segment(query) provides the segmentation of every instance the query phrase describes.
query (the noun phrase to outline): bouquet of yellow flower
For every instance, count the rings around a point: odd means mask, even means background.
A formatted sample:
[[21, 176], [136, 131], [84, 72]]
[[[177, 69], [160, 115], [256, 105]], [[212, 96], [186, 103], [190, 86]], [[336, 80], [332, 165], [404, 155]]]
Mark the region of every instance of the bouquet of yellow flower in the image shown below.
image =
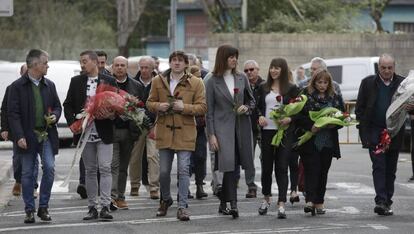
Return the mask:
[[[314, 126], [320, 128], [324, 127], [328, 125], [349, 126], [357, 124], [356, 118], [354, 114], [350, 114], [346, 112], [343, 112], [336, 108], [331, 107], [327, 107], [317, 111], [309, 111], [309, 115], [310, 119], [314, 122]], [[311, 139], [314, 134], [310, 131], [306, 131], [303, 135], [299, 137], [299, 141], [294, 145], [299, 146]]]
[[[270, 113], [270, 119], [272, 119], [275, 123], [277, 127], [277, 132], [273, 138], [271, 144], [277, 147], [279, 146], [282, 140], [284, 135], [284, 131], [288, 129], [289, 125], [280, 125], [280, 120], [297, 114], [302, 110], [304, 106], [307, 101], [307, 96], [305, 95], [299, 95], [301, 96], [289, 100], [289, 104], [283, 105], [283, 104], [278, 106], [278, 107], [273, 109]], [[283, 97], [279, 95], [275, 98], [279, 103], [282, 102]]]

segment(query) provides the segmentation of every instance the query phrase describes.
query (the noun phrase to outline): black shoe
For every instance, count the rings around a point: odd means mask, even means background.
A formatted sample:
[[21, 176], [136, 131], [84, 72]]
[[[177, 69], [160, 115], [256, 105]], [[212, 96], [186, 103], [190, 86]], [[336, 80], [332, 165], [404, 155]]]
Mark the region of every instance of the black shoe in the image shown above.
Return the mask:
[[258, 210], [259, 215], [266, 215], [268, 211], [268, 209], [270, 205], [270, 203], [265, 200], [264, 200]]
[[35, 223], [35, 220], [34, 211], [28, 211], [30, 212], [26, 212], [26, 216], [24, 220], [24, 223]]
[[374, 212], [378, 214], [379, 215], [385, 215], [383, 216], [387, 215], [388, 208], [387, 207], [385, 204], [377, 204], [374, 209]]
[[82, 199], [86, 199], [87, 197], [87, 193], [85, 185], [81, 184], [79, 184], [77, 188], [77, 192], [80, 196]]
[[324, 215], [326, 213], [326, 209], [322, 208], [316, 208], [316, 214], [320, 215]]
[[256, 198], [257, 196], [257, 189], [253, 188], [249, 188], [248, 191], [245, 196], [247, 198]]
[[316, 215], [316, 211], [314, 210], [316, 210], [314, 206], [310, 205], [305, 205], [304, 208], [304, 212], [307, 213], [311, 213], [312, 216], [315, 216]]
[[108, 206], [107, 208], [106, 206], [102, 208], [100, 212], [99, 217], [104, 220], [112, 220], [113, 218], [113, 216], [109, 214], [109, 211]]
[[277, 218], [280, 219], [285, 219], [287, 218], [284, 207], [279, 207], [278, 210]]
[[412, 176], [408, 179], [408, 182], [414, 182], [414, 175]]
[[218, 208], [218, 213], [224, 215], [230, 215], [230, 211], [227, 207], [227, 206], [226, 202], [220, 202], [219, 209]]
[[208, 194], [204, 191], [203, 186], [204, 185], [197, 185], [196, 196], [197, 199], [202, 199], [204, 197], [208, 197]]
[[239, 214], [237, 206], [237, 201], [230, 201], [230, 207], [231, 207], [229, 211], [229, 214], [232, 215], [233, 219], [235, 219], [239, 217]]
[[50, 221], [52, 220], [46, 207], [39, 207], [37, 214], [38, 218], [39, 216], [41, 220], [44, 221]]
[[213, 191], [213, 195], [214, 195], [219, 198], [220, 198], [221, 194], [222, 188], [221, 186], [217, 186], [214, 192]]
[[113, 199], [111, 199], [110, 205], [110, 209], [111, 211], [115, 211], [118, 210], [118, 207], [115, 200]]
[[289, 200], [292, 205], [296, 202], [299, 202], [300, 200], [299, 195], [293, 196], [291, 195], [289, 199]]
[[83, 217], [83, 220], [90, 220], [97, 219], [98, 217], [98, 212], [96, 208], [95, 207], [91, 207], [89, 210], [89, 211], [86, 216]]
[[387, 207], [386, 215], [389, 216], [393, 215], [393, 211], [390, 205], [385, 206]]

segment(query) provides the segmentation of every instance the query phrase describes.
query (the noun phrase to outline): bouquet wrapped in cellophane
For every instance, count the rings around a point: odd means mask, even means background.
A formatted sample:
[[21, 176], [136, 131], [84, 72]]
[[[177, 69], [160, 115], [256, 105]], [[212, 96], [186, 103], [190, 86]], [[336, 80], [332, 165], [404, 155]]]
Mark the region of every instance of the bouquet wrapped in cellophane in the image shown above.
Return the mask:
[[[325, 126], [329, 125], [348, 126], [358, 124], [355, 115], [340, 111], [339, 109], [331, 107], [327, 107], [317, 111], [309, 111], [309, 115], [310, 119], [314, 122], [314, 126], [320, 128], [327, 127]], [[299, 141], [294, 146], [300, 146], [310, 140], [314, 134], [310, 131], [306, 131], [303, 135], [299, 137]]]
[[[273, 138], [272, 139], [271, 144], [277, 147], [281, 144], [284, 134], [285, 130], [287, 130], [289, 126], [290, 125], [280, 125], [280, 120], [297, 114], [301, 111], [306, 103], [307, 99], [307, 95], [301, 95], [298, 97], [294, 98], [290, 100], [288, 104], [284, 105], [283, 104], [276, 107], [270, 112], [270, 119], [272, 119], [275, 123], [278, 128], [277, 127], [277, 132]], [[281, 103], [283, 98], [283, 97], [279, 95], [279, 96], [276, 97], [277, 102]]]
[[[69, 128], [75, 133], [81, 133], [93, 120], [97, 118], [98, 114], [100, 119], [113, 118], [118, 116], [125, 120], [128, 119], [133, 121], [140, 129], [147, 128], [148, 118], [145, 113], [144, 103], [137, 98], [129, 94], [128, 93], [113, 86], [105, 84], [101, 84], [97, 86], [96, 94], [87, 100], [83, 112], [77, 115], [76, 120]], [[109, 110], [103, 113], [99, 110]]]

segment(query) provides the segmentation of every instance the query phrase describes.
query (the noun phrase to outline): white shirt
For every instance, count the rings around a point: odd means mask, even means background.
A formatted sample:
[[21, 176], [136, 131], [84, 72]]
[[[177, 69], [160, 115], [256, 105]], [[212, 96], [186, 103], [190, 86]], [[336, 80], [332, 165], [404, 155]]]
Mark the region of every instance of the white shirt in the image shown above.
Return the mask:
[[228, 88], [230, 93], [233, 98], [234, 98], [234, 89], [235, 85], [233, 73], [232, 75], [231, 70], [226, 70], [224, 74], [223, 73], [223, 77], [227, 87]]
[[271, 91], [266, 95], [265, 99], [266, 107], [265, 119], [266, 117], [267, 126], [263, 127], [264, 130], [276, 130], [277, 128], [276, 123], [275, 125], [274, 120], [270, 119], [270, 112], [274, 109], [280, 106], [283, 103], [278, 102], [276, 99], [276, 97], [281, 94], [279, 94], [273, 91]]

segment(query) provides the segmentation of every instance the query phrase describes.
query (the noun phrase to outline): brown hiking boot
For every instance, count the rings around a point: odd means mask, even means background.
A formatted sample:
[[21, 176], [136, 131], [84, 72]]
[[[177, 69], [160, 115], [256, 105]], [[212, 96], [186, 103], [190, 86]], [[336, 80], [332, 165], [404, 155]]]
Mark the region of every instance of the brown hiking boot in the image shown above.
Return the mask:
[[160, 217], [161, 216], [166, 216], [168, 208], [173, 204], [173, 203], [172, 199], [166, 201], [162, 200], [160, 202], [160, 206], [157, 211], [156, 216]]
[[117, 200], [116, 202], [118, 209], [122, 210], [126, 210], [128, 209], [128, 205], [126, 201], [124, 200]]
[[21, 184], [16, 182], [13, 187], [12, 192], [13, 195], [16, 196], [20, 196], [21, 194]]
[[130, 195], [131, 196], [139, 196], [139, 188], [131, 188]]
[[154, 200], [159, 199], [159, 192], [157, 191], [150, 191], [150, 198]]
[[190, 220], [190, 216], [189, 212], [185, 209], [183, 208], [179, 208], [177, 211], [177, 219], [179, 219], [181, 221], [186, 221]]

